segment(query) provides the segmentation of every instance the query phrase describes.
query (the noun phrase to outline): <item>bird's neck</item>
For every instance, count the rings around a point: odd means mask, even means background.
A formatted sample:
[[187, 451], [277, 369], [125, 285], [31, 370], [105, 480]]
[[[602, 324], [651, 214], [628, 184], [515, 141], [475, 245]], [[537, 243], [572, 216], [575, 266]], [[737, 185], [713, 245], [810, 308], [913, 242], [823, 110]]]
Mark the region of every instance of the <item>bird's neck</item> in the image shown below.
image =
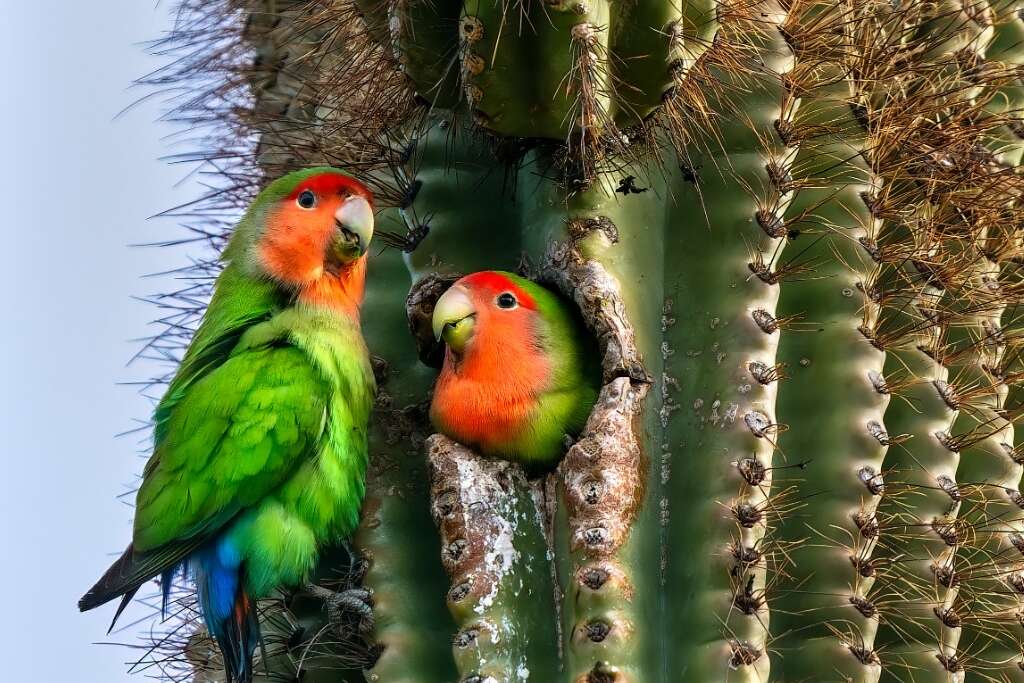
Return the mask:
[[317, 279], [301, 288], [298, 295], [298, 302], [313, 308], [341, 314], [357, 320], [364, 293], [366, 268], [366, 254], [335, 272], [325, 272]]

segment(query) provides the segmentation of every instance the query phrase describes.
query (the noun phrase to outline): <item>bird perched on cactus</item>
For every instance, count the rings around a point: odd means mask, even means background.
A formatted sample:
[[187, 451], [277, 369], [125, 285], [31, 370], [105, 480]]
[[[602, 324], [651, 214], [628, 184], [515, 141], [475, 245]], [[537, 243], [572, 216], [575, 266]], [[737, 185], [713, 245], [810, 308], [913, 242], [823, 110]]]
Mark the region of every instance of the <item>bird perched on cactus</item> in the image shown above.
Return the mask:
[[375, 393], [374, 375], [360, 329], [359, 312], [363, 293], [367, 250], [373, 231], [372, 194], [361, 183], [334, 168], [299, 170], [272, 183], [259, 194], [238, 225], [222, 257], [225, 265], [203, 320], [154, 416], [154, 447], [138, 492], [133, 541], [78, 605], [84, 611], [121, 597], [115, 620], [144, 582], [162, 576], [165, 608], [172, 577], [179, 568], [188, 570], [197, 585], [199, 602], [206, 625], [221, 647], [229, 681], [249, 682], [253, 675], [252, 659], [260, 634], [254, 602], [278, 589], [305, 583], [324, 545], [345, 539], [357, 525], [367, 462], [367, 425]]
[[546, 288], [508, 272], [484, 271], [461, 278], [438, 299], [431, 319], [435, 337], [446, 344], [444, 363], [436, 385], [430, 413], [435, 427], [446, 435], [485, 454], [519, 462], [532, 472], [549, 468], [560, 459], [567, 436], [576, 436], [582, 429], [596, 399], [600, 378], [593, 341], [569, 306]]

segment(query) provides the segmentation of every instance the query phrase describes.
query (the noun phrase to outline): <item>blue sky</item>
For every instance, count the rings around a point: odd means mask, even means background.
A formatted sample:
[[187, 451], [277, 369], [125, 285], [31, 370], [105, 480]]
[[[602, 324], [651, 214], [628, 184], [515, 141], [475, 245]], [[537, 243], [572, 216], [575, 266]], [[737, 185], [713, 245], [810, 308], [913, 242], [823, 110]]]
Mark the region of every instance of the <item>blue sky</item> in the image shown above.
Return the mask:
[[138, 438], [114, 438], [148, 412], [149, 404], [133, 387], [118, 384], [148, 375], [145, 365], [126, 366], [155, 311], [131, 298], [159, 290], [160, 282], [139, 277], [181, 264], [181, 253], [126, 246], [177, 235], [172, 221], [146, 218], [198, 193], [195, 183], [178, 183], [188, 171], [157, 160], [172, 150], [163, 139], [174, 130], [154, 122], [160, 111], [160, 101], [148, 101], [115, 120], [119, 111], [145, 93], [129, 84], [159, 64], [140, 45], [170, 29], [170, 5], [140, 2], [79, 3], [68, 0], [5, 3], [0, 29], [0, 58], [5, 94], [0, 116], [5, 158], [0, 166], [4, 260], [0, 273], [4, 295], [0, 381], [3, 472], [0, 476], [0, 535], [5, 559], [0, 565], [5, 617], [0, 624], [5, 680], [108, 682], [146, 679], [127, 676], [125, 664], [134, 654], [126, 649], [92, 644], [98, 641], [133, 639], [132, 633], [105, 636], [112, 608], [79, 616], [75, 603], [130, 538], [131, 509], [118, 498], [141, 468]]

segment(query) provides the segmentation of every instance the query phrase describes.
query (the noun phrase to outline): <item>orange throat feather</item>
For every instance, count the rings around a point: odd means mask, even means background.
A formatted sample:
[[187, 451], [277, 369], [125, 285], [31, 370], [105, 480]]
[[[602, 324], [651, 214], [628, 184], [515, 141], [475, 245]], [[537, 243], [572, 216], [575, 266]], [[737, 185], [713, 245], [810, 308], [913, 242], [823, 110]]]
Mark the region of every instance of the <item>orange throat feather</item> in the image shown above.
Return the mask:
[[502, 446], [520, 437], [534, 418], [539, 398], [547, 387], [551, 370], [549, 360], [535, 344], [529, 330], [517, 325], [501, 325], [493, 319], [484, 323], [460, 359], [448, 348], [445, 364], [439, 377], [431, 410], [433, 419], [443, 425], [446, 431], [461, 442], [481, 449], [486, 453], [500, 452]]
[[302, 303], [343, 313], [350, 316], [357, 316], [364, 294], [367, 254], [333, 272], [325, 271], [317, 278], [299, 287], [298, 300]]

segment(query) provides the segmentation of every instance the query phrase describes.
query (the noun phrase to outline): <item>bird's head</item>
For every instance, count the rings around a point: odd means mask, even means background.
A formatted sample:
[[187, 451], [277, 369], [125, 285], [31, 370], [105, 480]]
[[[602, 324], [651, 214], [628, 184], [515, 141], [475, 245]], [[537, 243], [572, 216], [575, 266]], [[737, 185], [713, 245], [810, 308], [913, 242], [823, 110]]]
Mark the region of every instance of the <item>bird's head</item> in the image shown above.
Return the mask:
[[538, 285], [516, 275], [501, 271], [483, 271], [464, 277], [459, 280], [440, 297], [435, 306], [432, 319], [433, 332], [438, 340], [443, 340], [451, 353], [461, 357], [467, 352], [481, 333], [509, 338], [518, 337], [535, 329], [539, 313], [535, 294]]
[[230, 261], [242, 260], [250, 271], [300, 295], [330, 288], [330, 284], [343, 278], [352, 269], [363, 271], [366, 253], [373, 235], [374, 225], [372, 192], [361, 183], [336, 168], [320, 167], [293, 172], [271, 183], [258, 196], [233, 237], [225, 255]]

